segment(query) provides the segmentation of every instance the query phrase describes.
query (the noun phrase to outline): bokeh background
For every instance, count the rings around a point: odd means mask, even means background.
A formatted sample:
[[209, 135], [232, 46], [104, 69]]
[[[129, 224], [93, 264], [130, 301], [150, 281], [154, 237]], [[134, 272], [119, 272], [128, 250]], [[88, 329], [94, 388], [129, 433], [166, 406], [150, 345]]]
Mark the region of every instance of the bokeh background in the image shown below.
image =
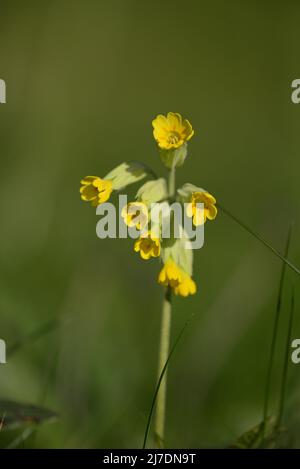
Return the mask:
[[[299, 230], [300, 106], [291, 103], [291, 82], [300, 75], [298, 46], [300, 5], [298, 1], [191, 1], [84, 0], [21, 1], [1, 2], [0, 77], [7, 83], [7, 105], [0, 105], [1, 176], [0, 193], [0, 336], [9, 346], [20, 340], [25, 342], [0, 369], [0, 397], [45, 406], [59, 413], [59, 420], [41, 428], [23, 444], [28, 447], [71, 448], [140, 447], [155, 385], [162, 291], [156, 280], [160, 265], [156, 261], [142, 262], [132, 249], [132, 240], [98, 240], [95, 233], [96, 211], [79, 199], [79, 180], [87, 174], [103, 175], [124, 160], [142, 160], [160, 174], [164, 174], [152, 136], [151, 121], [158, 113], [179, 112], [189, 119], [195, 129], [185, 166], [177, 174], [177, 183], [192, 182], [208, 189], [219, 201], [282, 251], [291, 219], [295, 221], [290, 256], [294, 263], [300, 265]], [[195, 253], [194, 275], [199, 290], [196, 296], [186, 299], [174, 298], [172, 334], [173, 340], [189, 316], [195, 315], [172, 360], [169, 371], [166, 440], [167, 447], [222, 447], [234, 442], [238, 436], [261, 420], [268, 356], [282, 262], [221, 212], [215, 222], [206, 224], [204, 248]], [[287, 272], [274, 377], [272, 381], [272, 408], [276, 411], [292, 282], [297, 292], [293, 338], [300, 337], [299, 301], [300, 279], [291, 272]], [[290, 446], [300, 447], [300, 366], [290, 364], [284, 422], [291, 434]], [[38, 339], [27, 335], [57, 319], [60, 324]], [[2, 431], [0, 444], [11, 440]]]

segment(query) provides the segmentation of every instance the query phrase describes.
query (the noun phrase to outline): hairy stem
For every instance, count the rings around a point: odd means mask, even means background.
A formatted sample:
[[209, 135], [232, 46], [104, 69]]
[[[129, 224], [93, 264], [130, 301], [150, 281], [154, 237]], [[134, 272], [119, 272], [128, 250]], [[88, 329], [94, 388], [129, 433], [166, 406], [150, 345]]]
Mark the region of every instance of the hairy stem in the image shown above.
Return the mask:
[[[167, 287], [164, 296], [162, 309], [161, 330], [158, 371], [158, 380], [161, 374], [169, 355], [171, 320], [171, 291], [170, 287]], [[166, 403], [167, 381], [167, 371], [166, 371], [161, 382], [160, 388], [158, 392], [157, 399], [154, 429], [157, 446], [161, 448], [164, 444], [164, 433], [165, 423]]]
[[[171, 301], [172, 291], [170, 287], [168, 286], [165, 291], [162, 307], [161, 329], [159, 353], [158, 374], [158, 381], [163, 369], [168, 359], [170, 343], [171, 319]], [[158, 391], [154, 427], [155, 436], [158, 447], [164, 447], [164, 434], [165, 424], [166, 404], [167, 380], [167, 369], [166, 369]], [[169, 200], [173, 198], [175, 194], [175, 166], [169, 170], [168, 191]]]
[[170, 199], [172, 199], [174, 197], [175, 193], [175, 167], [172, 167], [169, 172], [168, 189], [169, 194], [168, 194]]

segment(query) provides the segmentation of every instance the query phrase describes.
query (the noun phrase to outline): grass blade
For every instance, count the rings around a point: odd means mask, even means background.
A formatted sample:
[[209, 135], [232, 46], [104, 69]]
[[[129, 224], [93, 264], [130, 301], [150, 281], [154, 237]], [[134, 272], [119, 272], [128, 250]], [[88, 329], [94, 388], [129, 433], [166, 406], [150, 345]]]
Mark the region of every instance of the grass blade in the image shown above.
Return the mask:
[[63, 322], [59, 319], [55, 319], [45, 323], [41, 325], [36, 329], [27, 334], [22, 338], [7, 347], [7, 355], [10, 357], [29, 342], [33, 342], [37, 340], [61, 326]]
[[[263, 420], [265, 426], [267, 421], [268, 415], [268, 409], [270, 397], [271, 378], [272, 374], [274, 359], [275, 349], [278, 330], [279, 321], [282, 299], [284, 280], [286, 268], [286, 263], [283, 263], [282, 266], [278, 293], [273, 330], [269, 363], [267, 374], [266, 386], [265, 395], [264, 405]], [[290, 224], [286, 242], [285, 250], [284, 254], [286, 258], [288, 256], [291, 236], [292, 228], [292, 224]]]
[[3, 427], [6, 414], [7, 413], [3, 413], [0, 423], [0, 432], [1, 432]]
[[194, 315], [194, 314], [190, 317], [189, 321], [188, 319], [178, 335], [171, 349], [167, 359], [159, 377], [155, 391], [153, 397], [149, 413], [144, 437], [143, 446], [142, 448], [145, 449], [146, 447], [148, 436], [149, 434], [152, 417], [155, 405], [157, 396], [159, 391], [162, 380], [166, 371], [170, 360], [187, 327], [190, 323]]
[[294, 312], [294, 303], [295, 305], [294, 296], [295, 298], [294, 290], [294, 286], [292, 287], [291, 302], [289, 320], [287, 335], [286, 344], [285, 357], [283, 371], [281, 386], [279, 404], [279, 409], [277, 421], [277, 428], [280, 427], [281, 422], [283, 413], [287, 381], [288, 366], [289, 358], [289, 353], [291, 338], [292, 329]]
[[257, 233], [246, 224], [228, 210], [219, 204], [218, 203], [218, 208], [243, 228], [249, 233], [253, 236], [265, 246], [279, 258], [288, 266], [295, 272], [299, 275], [300, 275], [300, 269], [298, 268], [293, 264], [277, 250], [270, 244], [260, 235]]
[[15, 449], [21, 445], [23, 443], [31, 436], [34, 431], [32, 428], [26, 428], [23, 432], [14, 439], [6, 448], [7, 449]]

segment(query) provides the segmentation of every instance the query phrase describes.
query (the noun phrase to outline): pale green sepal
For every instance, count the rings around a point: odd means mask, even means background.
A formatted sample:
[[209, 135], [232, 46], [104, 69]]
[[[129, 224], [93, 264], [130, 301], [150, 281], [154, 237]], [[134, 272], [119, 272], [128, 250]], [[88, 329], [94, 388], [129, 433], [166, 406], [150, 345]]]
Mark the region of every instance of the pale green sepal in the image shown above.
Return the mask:
[[137, 200], [141, 201], [148, 205], [161, 201], [167, 198], [168, 194], [167, 184], [165, 178], [160, 178], [158, 179], [149, 181], [143, 184], [138, 191], [136, 195]]
[[118, 190], [122, 189], [129, 185], [139, 181], [146, 177], [149, 174], [153, 175], [152, 171], [143, 164], [138, 162], [129, 162], [131, 163], [124, 162], [115, 168], [106, 175], [104, 179], [108, 179], [112, 181], [113, 189]]
[[187, 154], [187, 144], [185, 143], [176, 149], [164, 150], [166, 149], [160, 149], [160, 155], [162, 163], [169, 169], [170, 169], [182, 166], [186, 158]]
[[189, 202], [191, 198], [192, 193], [197, 192], [206, 192], [205, 189], [201, 188], [190, 183], [187, 183], [177, 190], [177, 194], [179, 195], [179, 200], [184, 203], [185, 202]]
[[173, 260], [180, 268], [191, 276], [193, 272], [193, 249], [188, 249], [190, 242], [185, 231], [181, 228], [181, 238], [164, 239], [162, 245], [161, 256], [164, 263], [171, 257]]

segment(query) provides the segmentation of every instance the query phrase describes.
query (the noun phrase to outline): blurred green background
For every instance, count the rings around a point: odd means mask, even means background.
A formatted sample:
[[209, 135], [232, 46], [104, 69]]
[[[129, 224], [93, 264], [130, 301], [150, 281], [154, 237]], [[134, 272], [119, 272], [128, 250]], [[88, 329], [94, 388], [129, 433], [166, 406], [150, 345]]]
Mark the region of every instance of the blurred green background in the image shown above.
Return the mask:
[[[143, 263], [133, 251], [132, 240], [98, 240], [95, 233], [96, 211], [79, 199], [79, 180], [87, 174], [103, 175], [124, 160], [142, 160], [160, 174], [164, 174], [152, 135], [151, 121], [158, 113], [179, 112], [190, 120], [195, 130], [185, 165], [177, 174], [178, 185], [188, 181], [208, 189], [217, 200], [256, 229], [278, 249], [283, 250], [290, 220], [295, 219], [290, 258], [300, 266], [299, 228], [300, 106], [291, 103], [291, 82], [300, 75], [298, 47], [300, 4], [296, 1], [168, 1], [93, 0], [13, 1], [1, 4], [0, 77], [7, 83], [7, 105], [0, 105], [1, 173], [0, 196], [1, 223], [0, 240], [0, 336], [9, 345], [56, 317], [63, 322], [60, 327], [36, 341], [30, 340], [0, 368], [0, 397], [43, 405], [60, 413], [58, 422], [42, 426], [26, 446], [54, 448], [140, 447], [155, 385], [162, 291], [156, 280], [160, 265], [155, 260]], [[221, 447], [232, 443], [240, 434], [261, 420], [267, 363], [281, 266], [280, 261], [221, 212], [215, 222], [206, 224], [205, 247], [196, 253], [194, 267], [198, 293], [192, 298], [174, 300], [172, 335], [173, 339], [193, 312], [194, 318], [172, 360], [169, 370], [166, 447]], [[284, 421], [291, 434], [291, 446], [300, 447], [300, 366], [290, 365]], [[288, 271], [272, 389], [276, 410], [292, 281], [299, 296], [300, 278]], [[300, 337], [299, 302], [297, 296], [293, 338]]]

